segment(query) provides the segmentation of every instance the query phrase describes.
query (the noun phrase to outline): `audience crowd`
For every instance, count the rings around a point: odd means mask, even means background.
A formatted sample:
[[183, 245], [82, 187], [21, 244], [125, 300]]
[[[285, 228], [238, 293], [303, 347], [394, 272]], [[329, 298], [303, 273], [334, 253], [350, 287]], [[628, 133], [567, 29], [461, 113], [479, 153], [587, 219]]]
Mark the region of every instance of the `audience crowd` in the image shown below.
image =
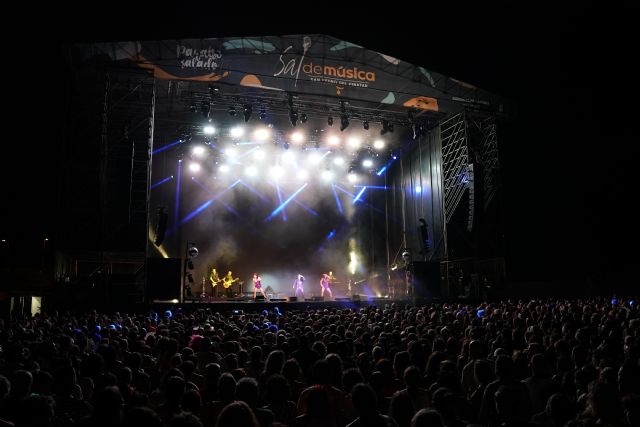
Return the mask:
[[27, 318], [16, 316], [0, 321], [0, 427], [8, 426], [237, 427], [340, 427], [539, 426], [543, 427], [640, 426], [640, 313], [634, 300], [596, 298], [507, 301], [478, 304], [443, 303], [414, 306], [397, 303], [381, 306], [295, 310], [217, 313], [208, 308], [144, 313], [90, 313], [49, 312]]

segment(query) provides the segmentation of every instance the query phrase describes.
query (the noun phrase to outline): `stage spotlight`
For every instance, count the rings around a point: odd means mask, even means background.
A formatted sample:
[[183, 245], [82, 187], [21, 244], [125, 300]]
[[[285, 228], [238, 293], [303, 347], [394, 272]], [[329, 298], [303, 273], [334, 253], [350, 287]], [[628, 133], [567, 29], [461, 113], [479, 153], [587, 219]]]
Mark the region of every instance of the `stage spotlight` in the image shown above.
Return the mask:
[[354, 173], [349, 173], [347, 176], [348, 181], [351, 183], [356, 183], [357, 181], [357, 175]]
[[371, 168], [373, 165], [373, 161], [370, 159], [366, 159], [362, 161], [362, 166], [366, 168]]
[[188, 269], [193, 270], [194, 268], [194, 264], [192, 260], [190, 259], [187, 260], [187, 265]]
[[231, 133], [232, 138], [239, 138], [243, 136], [244, 134], [244, 128], [239, 126], [231, 129], [230, 133]]
[[226, 173], [229, 172], [229, 166], [225, 164], [224, 164], [219, 167], [219, 171], [222, 173]]
[[246, 104], [243, 109], [244, 121], [247, 122], [250, 120], [252, 113], [252, 107], [250, 104]]
[[333, 161], [334, 164], [340, 166], [338, 165], [343, 165], [345, 162], [344, 158], [340, 157], [335, 157]]
[[200, 164], [196, 163], [190, 163], [189, 168], [190, 171], [196, 173], [200, 171], [201, 169], [201, 168]]
[[299, 143], [303, 141], [304, 140], [304, 136], [302, 132], [296, 131], [291, 136], [291, 141], [295, 143]]
[[195, 146], [192, 150], [192, 153], [197, 156], [202, 156], [205, 152], [205, 147], [198, 145], [199, 146]]
[[228, 110], [228, 114], [233, 117], [235, 117], [237, 113], [235, 106], [230, 106]]
[[191, 104], [190, 107], [190, 111], [193, 113], [197, 112], [198, 108], [196, 104]]
[[210, 135], [214, 134], [215, 133], [215, 129], [213, 126], [209, 125], [205, 126], [204, 125], [203, 131], [205, 134]]
[[321, 177], [324, 181], [328, 181], [332, 180], [333, 176], [333, 174], [331, 170], [325, 170], [321, 172]]
[[289, 117], [291, 125], [295, 127], [297, 123], [298, 118], [298, 114], [296, 111], [292, 110], [290, 110], [289, 115]]
[[339, 145], [340, 141], [340, 138], [334, 135], [330, 135], [332, 136], [329, 136], [327, 141], [330, 146], [335, 146]]
[[308, 119], [307, 115], [304, 113], [303, 112], [300, 116], [300, 119], [301, 123], [306, 123]]
[[192, 273], [188, 273], [187, 275], [188, 281], [191, 285], [192, 283], [193, 285], [194, 281]]
[[355, 137], [350, 137], [347, 142], [348, 147], [355, 150], [359, 148], [361, 142], [359, 138]]
[[330, 126], [333, 126], [333, 117], [331, 116], [329, 116], [327, 120], [327, 124]]
[[248, 166], [245, 170], [246, 175], [250, 177], [253, 177], [257, 175], [257, 168], [253, 166]]
[[341, 122], [340, 131], [344, 131], [349, 125], [349, 120], [347, 116], [346, 115], [342, 115], [341, 118]]
[[254, 136], [257, 140], [262, 141], [266, 140], [270, 136], [270, 132], [268, 129], [264, 128], [255, 129]]
[[275, 166], [270, 169], [270, 174], [273, 178], [277, 179], [281, 178], [284, 174], [284, 170], [282, 167], [278, 166]]
[[363, 126], [364, 130], [369, 130], [369, 123], [366, 119], [364, 122], [363, 120]]
[[384, 141], [380, 139], [376, 140], [375, 140], [373, 145], [374, 149], [379, 150], [380, 150], [384, 149], [385, 145]]
[[421, 193], [422, 191], [422, 187], [420, 186], [416, 186], [415, 189], [415, 193]]

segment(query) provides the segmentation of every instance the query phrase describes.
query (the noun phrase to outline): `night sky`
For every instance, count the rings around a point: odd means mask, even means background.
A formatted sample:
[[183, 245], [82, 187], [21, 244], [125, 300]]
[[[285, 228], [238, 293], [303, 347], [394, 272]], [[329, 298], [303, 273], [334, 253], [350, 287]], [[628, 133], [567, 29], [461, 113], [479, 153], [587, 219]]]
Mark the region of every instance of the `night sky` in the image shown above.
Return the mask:
[[599, 9], [530, 11], [508, 9], [455, 11], [413, 10], [407, 6], [379, 17], [334, 11], [310, 12], [310, 5], [298, 5], [291, 19], [275, 19], [256, 13], [249, 16], [190, 9], [154, 11], [149, 18], [144, 11], [114, 10], [102, 13], [98, 23], [93, 12], [84, 19], [69, 18], [33, 26], [33, 42], [12, 45], [4, 55], [31, 60], [10, 63], [20, 80], [4, 80], [16, 101], [11, 120], [20, 120], [21, 126], [12, 129], [3, 160], [3, 204], [0, 233], [25, 248], [25, 257], [31, 256], [45, 234], [52, 235], [55, 226], [56, 186], [60, 141], [62, 137], [66, 66], [61, 47], [65, 42], [322, 33], [344, 39], [498, 93], [517, 104], [517, 115], [501, 124], [499, 136], [504, 193], [508, 271], [510, 279], [519, 281], [558, 278], [599, 280], [621, 278], [632, 271], [636, 250], [636, 204], [635, 147], [639, 139], [633, 125], [637, 120], [637, 68], [631, 65], [637, 58], [636, 11], [603, 11]]

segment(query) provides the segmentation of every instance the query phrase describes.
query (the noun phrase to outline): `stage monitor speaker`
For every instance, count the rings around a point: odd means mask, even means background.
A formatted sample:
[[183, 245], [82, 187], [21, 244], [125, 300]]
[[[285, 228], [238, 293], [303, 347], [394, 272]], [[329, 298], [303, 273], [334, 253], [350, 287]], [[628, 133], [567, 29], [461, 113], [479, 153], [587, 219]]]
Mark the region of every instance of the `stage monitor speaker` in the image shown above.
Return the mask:
[[264, 296], [260, 294], [257, 294], [255, 300], [256, 302], [261, 301], [259, 302], [264, 302], [265, 300]]
[[290, 302], [297, 302], [298, 300], [299, 299], [295, 296], [291, 296], [293, 297], [289, 297], [288, 300]]
[[440, 270], [440, 266], [439, 262], [413, 262], [414, 278], [414, 293], [416, 298], [441, 298]]
[[151, 301], [156, 300], [167, 300], [180, 299], [181, 277], [181, 259], [177, 258], [147, 258], [147, 269], [146, 292], [147, 300]]

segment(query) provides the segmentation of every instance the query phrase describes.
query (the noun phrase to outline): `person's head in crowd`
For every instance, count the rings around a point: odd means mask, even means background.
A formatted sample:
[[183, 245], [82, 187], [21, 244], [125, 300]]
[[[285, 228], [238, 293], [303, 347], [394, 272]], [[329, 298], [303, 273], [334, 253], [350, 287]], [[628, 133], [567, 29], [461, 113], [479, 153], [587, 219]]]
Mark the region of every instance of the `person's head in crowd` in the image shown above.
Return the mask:
[[554, 427], [562, 427], [569, 421], [575, 417], [575, 404], [567, 397], [563, 394], [557, 393], [549, 397], [545, 410], [547, 414], [552, 421]]
[[186, 390], [182, 396], [180, 404], [181, 409], [186, 412], [189, 412], [195, 415], [199, 415], [202, 405], [202, 401], [199, 391], [192, 389], [188, 389], [190, 390]]
[[498, 379], [503, 380], [507, 380], [513, 378], [514, 372], [514, 367], [513, 360], [509, 357], [505, 355], [501, 355], [496, 358], [495, 363], [495, 374]]
[[300, 368], [298, 362], [294, 359], [288, 359], [284, 364], [282, 370], [282, 375], [289, 381], [294, 381], [298, 379], [300, 375]]
[[0, 374], [0, 403], [4, 402], [5, 399], [7, 399], [10, 393], [11, 389], [11, 384], [9, 380], [4, 376]]
[[255, 408], [258, 404], [259, 390], [257, 381], [253, 378], [249, 377], [245, 377], [238, 381], [236, 388], [236, 395], [237, 399], [242, 401], [248, 404], [251, 408]]
[[551, 377], [551, 367], [547, 358], [544, 354], [535, 354], [531, 359], [531, 373], [532, 377], [539, 378], [547, 378]]
[[314, 419], [325, 419], [330, 417], [331, 413], [331, 407], [328, 393], [322, 386], [313, 386], [307, 396], [306, 404], [304, 410], [306, 415]]
[[162, 427], [162, 421], [158, 414], [148, 407], [135, 407], [124, 414], [121, 427]]
[[369, 416], [376, 412], [373, 408], [376, 408], [376, 396], [373, 389], [368, 384], [360, 383], [355, 385], [351, 393], [353, 406], [360, 417], [365, 418], [369, 418]]
[[251, 408], [244, 402], [240, 401], [236, 401], [231, 403], [223, 408], [218, 417], [216, 422], [215, 427], [259, 427], [259, 424]]
[[275, 374], [280, 374], [282, 370], [283, 366], [285, 362], [285, 355], [283, 351], [279, 350], [275, 350], [270, 352], [265, 362], [264, 372], [267, 376]]
[[334, 353], [330, 353], [325, 358], [327, 362], [329, 370], [329, 374], [328, 383], [341, 389], [342, 385], [343, 365], [342, 360], [338, 354]]
[[11, 377], [11, 383], [10, 394], [14, 399], [18, 401], [28, 397], [31, 392], [33, 382], [33, 378], [32, 374], [28, 371], [24, 370], [16, 370]]
[[201, 420], [195, 415], [189, 412], [184, 412], [173, 416], [169, 424], [169, 427], [203, 427]]
[[279, 374], [274, 374], [267, 379], [266, 386], [266, 398], [269, 403], [284, 402], [288, 400], [290, 395], [290, 390], [289, 385], [285, 377]]
[[415, 413], [415, 409], [412, 400], [408, 393], [398, 391], [394, 393], [391, 399], [389, 409], [389, 415], [395, 420], [399, 427], [410, 427], [411, 421]]
[[525, 397], [520, 389], [516, 387], [506, 386], [500, 386], [496, 392], [494, 398], [496, 411], [502, 422], [513, 422], [518, 416], [523, 414], [518, 414], [518, 409], [521, 402]]
[[431, 409], [421, 409], [414, 415], [411, 421], [410, 427], [445, 427], [443, 419], [439, 412], [435, 410]]
[[119, 424], [121, 420], [124, 401], [117, 387], [113, 386], [98, 389], [95, 391], [92, 406], [91, 421], [97, 425], [111, 426]]
[[312, 380], [313, 384], [328, 384], [330, 370], [328, 362], [324, 359], [320, 359], [315, 362], [313, 366], [312, 373]]
[[359, 383], [364, 382], [364, 379], [359, 369], [357, 368], [350, 368], [345, 370], [342, 377], [342, 381], [343, 389], [346, 393], [350, 393], [354, 386]]
[[54, 402], [52, 398], [48, 396], [36, 395], [32, 395], [19, 402], [19, 407], [15, 424], [16, 427], [52, 427], [54, 424]]
[[176, 407], [180, 404], [182, 397], [185, 392], [186, 384], [184, 379], [177, 376], [173, 376], [168, 379], [166, 383], [165, 394], [166, 403]]
[[598, 420], [600, 424], [608, 424], [617, 425], [623, 422], [624, 416], [623, 410], [619, 393], [615, 384], [605, 383], [597, 383], [597, 381], [590, 391], [588, 401], [589, 409], [594, 419]]

